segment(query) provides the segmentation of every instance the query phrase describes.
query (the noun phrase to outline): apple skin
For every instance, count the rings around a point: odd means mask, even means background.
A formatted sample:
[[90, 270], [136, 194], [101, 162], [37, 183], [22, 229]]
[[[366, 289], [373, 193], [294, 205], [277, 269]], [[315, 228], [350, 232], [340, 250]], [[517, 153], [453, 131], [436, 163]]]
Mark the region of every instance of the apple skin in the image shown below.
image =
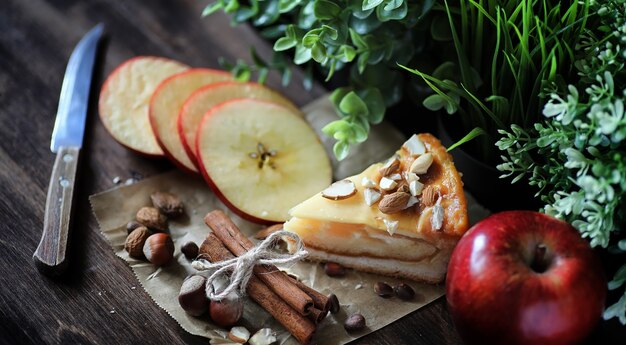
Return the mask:
[[[604, 309], [607, 285], [603, 269], [599, 260], [588, 244], [571, 225], [547, 215], [532, 211], [508, 211], [493, 215], [473, 226], [458, 243], [449, 262], [446, 284], [448, 307], [459, 334], [466, 344], [574, 344], [582, 342], [595, 327]], [[542, 256], [536, 245], [545, 245], [544, 260], [536, 258]], [[545, 266], [541, 270], [541, 261]]]

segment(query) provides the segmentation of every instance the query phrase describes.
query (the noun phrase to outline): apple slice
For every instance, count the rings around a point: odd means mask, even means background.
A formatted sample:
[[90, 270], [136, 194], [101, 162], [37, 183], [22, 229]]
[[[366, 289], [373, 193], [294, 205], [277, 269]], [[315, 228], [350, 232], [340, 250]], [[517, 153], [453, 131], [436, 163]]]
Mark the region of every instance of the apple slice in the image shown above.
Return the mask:
[[315, 133], [303, 119], [288, 108], [272, 102], [249, 99], [237, 99], [222, 103], [212, 108], [203, 118], [199, 127], [196, 142], [200, 170], [205, 179], [216, 194], [232, 211], [244, 218], [257, 223], [274, 223], [287, 221], [289, 209], [320, 191], [330, 184], [332, 175], [330, 163], [323, 147]]
[[126, 61], [116, 68], [108, 77], [104, 83], [99, 96], [99, 116], [104, 126], [114, 139], [124, 146], [134, 151], [150, 156], [163, 156], [163, 152], [159, 146], [149, 123], [148, 106], [150, 98], [161, 81], [172, 75], [184, 71], [190, 67], [173, 60], [163, 58], [147, 56], [139, 56]]
[[174, 75], [162, 81], [152, 95], [150, 102], [149, 111], [150, 123], [155, 134], [159, 145], [167, 157], [180, 168], [185, 171], [198, 173], [198, 171], [195, 165], [189, 158], [185, 150], [177, 129], [177, 117], [186, 99], [196, 90], [200, 87], [227, 80], [232, 80], [230, 74], [220, 71], [202, 68], [195, 68]]
[[227, 81], [208, 85], [197, 90], [186, 100], [178, 117], [178, 128], [179, 134], [188, 157], [197, 164], [197, 154], [195, 149], [196, 135], [198, 127], [205, 113], [216, 105], [226, 101], [241, 98], [246, 98], [270, 101], [285, 106], [297, 114], [301, 114], [297, 107], [290, 101], [278, 93], [265, 86], [251, 82], [244, 83], [233, 81]]

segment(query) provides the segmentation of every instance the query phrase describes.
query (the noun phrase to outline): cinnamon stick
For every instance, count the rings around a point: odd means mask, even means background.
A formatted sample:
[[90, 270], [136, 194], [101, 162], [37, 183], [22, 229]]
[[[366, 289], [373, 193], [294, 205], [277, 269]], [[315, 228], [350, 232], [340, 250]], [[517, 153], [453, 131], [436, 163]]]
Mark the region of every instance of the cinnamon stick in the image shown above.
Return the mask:
[[310, 314], [306, 316], [316, 325], [318, 324], [327, 316], [328, 312], [329, 311], [323, 311], [319, 309], [315, 308], [313, 308]]
[[[307, 294], [296, 286], [290, 278], [285, 275], [274, 265], [256, 265], [253, 271], [258, 278], [262, 281], [288, 304], [304, 316], [310, 313], [314, 305], [313, 299]], [[207, 214], [204, 218], [205, 222], [213, 231], [213, 232], [221, 241], [234, 255], [239, 256], [244, 254], [253, 248], [254, 244], [247, 238], [224, 212], [220, 210], [215, 210]]]
[[[289, 333], [293, 335], [296, 340], [302, 344], [308, 344], [310, 341], [316, 329], [314, 322], [302, 315], [285, 302], [256, 276], [252, 276], [248, 283], [247, 290], [248, 295], [278, 321], [282, 324]], [[217, 262], [233, 258], [234, 256], [214, 234], [209, 234], [202, 244], [199, 250], [200, 256], [207, 259], [212, 262]]]
[[327, 313], [330, 309], [330, 303], [329, 298], [316, 290], [308, 286], [296, 278], [292, 276], [287, 275], [294, 283], [296, 286], [312, 298], [315, 308], [320, 310]]

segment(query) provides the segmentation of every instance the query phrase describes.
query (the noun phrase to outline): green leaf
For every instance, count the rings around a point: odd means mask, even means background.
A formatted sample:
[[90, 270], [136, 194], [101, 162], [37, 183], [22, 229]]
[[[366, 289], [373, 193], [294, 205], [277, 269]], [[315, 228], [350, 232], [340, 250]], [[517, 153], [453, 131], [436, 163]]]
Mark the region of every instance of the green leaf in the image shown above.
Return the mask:
[[384, 7], [385, 10], [387, 11], [391, 11], [395, 9], [396, 9], [404, 4], [404, 0], [389, 0]]
[[303, 64], [307, 62], [311, 59], [311, 49], [305, 47], [301, 45], [298, 45], [297, 44], [293, 62], [297, 65]]
[[341, 12], [341, 8], [336, 4], [330, 1], [324, 0], [316, 0], [314, 4], [314, 13], [315, 17], [319, 20], [329, 20], [334, 18], [338, 16]]
[[348, 156], [350, 150], [350, 146], [348, 142], [346, 141], [337, 141], [334, 145], [333, 147], [333, 151], [336, 158], [336, 159], [340, 161], [344, 159]]
[[386, 7], [380, 6], [376, 8], [377, 18], [382, 22], [393, 20], [400, 20], [406, 17], [408, 10], [408, 6], [404, 1], [399, 7], [391, 10], [387, 10]]
[[357, 47], [357, 49], [363, 50], [367, 50], [368, 46], [364, 39], [356, 32], [353, 29], [349, 29], [350, 38], [353, 45]]
[[336, 120], [329, 123], [322, 128], [322, 132], [328, 136], [333, 137], [338, 140], [341, 140], [341, 136], [336, 138], [336, 134], [341, 133], [347, 133], [351, 133], [351, 125], [347, 121], [343, 120]]
[[224, 12], [229, 13], [233, 13], [239, 9], [239, 2], [236, 0], [229, 0], [228, 4], [224, 7]]
[[280, 13], [285, 13], [290, 11], [300, 4], [303, 0], [280, 0], [279, 3], [279, 9]]
[[[354, 122], [356, 123], [353, 123], [351, 128], [353, 133], [353, 136], [350, 141], [351, 144], [361, 143], [367, 140], [368, 134], [368, 130], [369, 128], [364, 126], [360, 123], [358, 122]], [[365, 123], [367, 123], [366, 120]]]
[[223, 0], [219, 0], [215, 2], [206, 6], [203, 11], [202, 14], [203, 17], [206, 16], [210, 15], [223, 8], [224, 5]]
[[326, 49], [324, 45], [320, 43], [316, 43], [311, 49], [311, 57], [317, 62], [321, 64], [325, 62], [327, 59], [326, 53]]
[[368, 115], [368, 107], [358, 95], [353, 91], [351, 91], [343, 97], [339, 105], [339, 109], [343, 112], [347, 114], [356, 115]]
[[337, 57], [343, 62], [346, 63], [350, 62], [355, 59], [356, 54], [356, 50], [352, 46], [346, 45], [341, 45], [338, 51]]
[[448, 147], [446, 151], [449, 152], [459, 146], [479, 136], [484, 135], [487, 133], [481, 128], [477, 127], [473, 128], [468, 134], [455, 143]]
[[383, 120], [385, 113], [385, 109], [386, 109], [383, 97], [379, 89], [375, 88], [368, 88], [358, 93], [360, 97], [364, 102], [368, 109], [368, 121], [373, 124], [378, 124]]
[[369, 52], [365, 52], [361, 54], [360, 54], [357, 60], [357, 65], [359, 73], [362, 74], [364, 72], [368, 62], [370, 54]]
[[330, 101], [334, 104], [336, 108], [338, 108], [341, 101], [351, 90], [350, 88], [346, 87], [341, 87], [334, 90], [329, 97]]
[[284, 51], [292, 48], [296, 46], [297, 44], [297, 40], [286, 37], [280, 37], [275, 43], [273, 47], [274, 51]]
[[370, 10], [383, 3], [383, 0], [363, 0], [362, 9], [364, 11]]

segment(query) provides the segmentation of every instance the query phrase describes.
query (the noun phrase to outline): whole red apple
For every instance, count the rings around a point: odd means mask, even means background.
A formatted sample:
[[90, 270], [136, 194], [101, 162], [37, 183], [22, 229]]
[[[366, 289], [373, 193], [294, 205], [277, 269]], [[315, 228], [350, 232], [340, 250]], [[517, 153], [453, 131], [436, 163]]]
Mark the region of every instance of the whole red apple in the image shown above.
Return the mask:
[[452, 255], [448, 268], [446, 287], [448, 306], [457, 329], [463, 340], [468, 344], [575, 344], [583, 341], [596, 325], [603, 311], [606, 292], [606, 280], [600, 263], [589, 245], [571, 225], [547, 215], [531, 211], [509, 211], [492, 215], [472, 227], [459, 242]]

